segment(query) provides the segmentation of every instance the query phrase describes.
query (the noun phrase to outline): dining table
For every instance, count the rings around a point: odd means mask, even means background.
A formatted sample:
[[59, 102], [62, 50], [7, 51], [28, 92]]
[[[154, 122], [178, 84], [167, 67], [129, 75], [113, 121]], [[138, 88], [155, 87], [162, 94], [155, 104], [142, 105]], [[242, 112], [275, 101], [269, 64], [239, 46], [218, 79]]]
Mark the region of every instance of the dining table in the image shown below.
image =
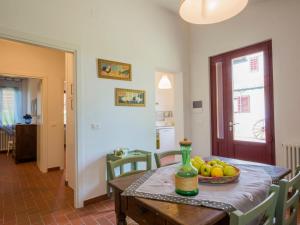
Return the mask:
[[[145, 172], [115, 179], [109, 182], [113, 190], [114, 194], [116, 220], [118, 225], [127, 225], [126, 218], [128, 216], [137, 223], [141, 225], [225, 225], [229, 224], [229, 215], [225, 211], [217, 209], [201, 206], [195, 206], [186, 204], [182, 204], [164, 201], [131, 196], [124, 196], [122, 194], [128, 187], [145, 174]], [[273, 183], [277, 183], [292, 171], [289, 169], [277, 166], [260, 163], [241, 160], [221, 157], [217, 157], [222, 160], [231, 164], [237, 165], [249, 165], [249, 166], [262, 168], [272, 177]], [[215, 158], [214, 156], [205, 159]]]

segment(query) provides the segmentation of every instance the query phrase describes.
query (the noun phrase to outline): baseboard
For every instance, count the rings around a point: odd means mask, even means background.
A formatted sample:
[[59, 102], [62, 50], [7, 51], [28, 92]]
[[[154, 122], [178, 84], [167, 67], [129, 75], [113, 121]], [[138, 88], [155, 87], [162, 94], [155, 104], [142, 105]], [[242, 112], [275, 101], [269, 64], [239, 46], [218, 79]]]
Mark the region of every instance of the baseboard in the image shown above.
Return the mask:
[[94, 203], [100, 202], [106, 200], [107, 200], [110, 198], [106, 195], [108, 194], [106, 194], [93, 198], [83, 201], [85, 202], [83, 203], [85, 207], [86, 206]]
[[60, 170], [60, 167], [51, 167], [53, 168], [48, 168], [48, 172]]

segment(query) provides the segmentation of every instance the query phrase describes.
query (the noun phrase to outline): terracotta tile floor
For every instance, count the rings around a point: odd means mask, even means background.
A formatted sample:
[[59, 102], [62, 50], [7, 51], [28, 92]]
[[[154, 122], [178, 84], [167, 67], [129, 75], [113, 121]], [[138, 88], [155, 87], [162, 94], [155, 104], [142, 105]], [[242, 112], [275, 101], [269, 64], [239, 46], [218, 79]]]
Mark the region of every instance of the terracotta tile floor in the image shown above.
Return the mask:
[[[108, 200], [93, 204], [81, 209], [75, 209], [73, 206], [73, 191], [64, 185], [64, 175], [62, 171], [55, 171], [44, 174], [40, 172], [34, 163], [24, 163], [16, 165], [12, 159], [6, 157], [6, 154], [0, 154], [0, 225], [92, 225], [96, 224], [101, 225], [116, 225], [113, 201]], [[137, 224], [130, 220], [128, 222], [129, 225]], [[167, 159], [168, 163], [173, 160]], [[300, 225], [300, 219], [297, 224]]]
[[[40, 172], [34, 163], [24, 163], [16, 165], [12, 159], [6, 157], [6, 154], [0, 154], [0, 225], [12, 225], [16, 224], [21, 225], [38, 225], [42, 224], [49, 225], [72, 225], [91, 225], [95, 224], [106, 225], [116, 225], [113, 201], [108, 200], [91, 205], [81, 209], [74, 209], [73, 204], [73, 191], [64, 185], [64, 176], [62, 171], [55, 171], [44, 174]], [[131, 220], [128, 224], [134, 224]]]

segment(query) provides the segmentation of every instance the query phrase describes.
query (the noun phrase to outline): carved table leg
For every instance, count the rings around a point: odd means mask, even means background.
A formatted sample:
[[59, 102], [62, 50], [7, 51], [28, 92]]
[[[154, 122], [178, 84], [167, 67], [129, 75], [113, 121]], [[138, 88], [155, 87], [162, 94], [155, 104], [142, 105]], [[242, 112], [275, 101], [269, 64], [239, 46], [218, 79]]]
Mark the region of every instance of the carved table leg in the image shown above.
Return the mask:
[[118, 190], [114, 188], [113, 193], [114, 191], [115, 207], [115, 211], [116, 215], [117, 225], [127, 225], [126, 219], [126, 215], [122, 209], [122, 203], [121, 192]]

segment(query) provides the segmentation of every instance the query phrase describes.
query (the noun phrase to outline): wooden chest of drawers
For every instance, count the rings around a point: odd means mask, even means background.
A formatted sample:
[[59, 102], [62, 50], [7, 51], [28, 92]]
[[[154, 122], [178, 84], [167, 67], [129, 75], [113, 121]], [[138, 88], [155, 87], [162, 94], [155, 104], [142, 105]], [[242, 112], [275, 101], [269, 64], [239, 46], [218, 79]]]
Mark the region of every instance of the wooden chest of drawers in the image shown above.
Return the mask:
[[16, 163], [24, 162], [29, 161], [34, 161], [36, 160], [37, 150], [37, 125], [31, 124], [30, 125], [20, 124], [21, 125], [16, 125], [16, 140], [15, 159]]

